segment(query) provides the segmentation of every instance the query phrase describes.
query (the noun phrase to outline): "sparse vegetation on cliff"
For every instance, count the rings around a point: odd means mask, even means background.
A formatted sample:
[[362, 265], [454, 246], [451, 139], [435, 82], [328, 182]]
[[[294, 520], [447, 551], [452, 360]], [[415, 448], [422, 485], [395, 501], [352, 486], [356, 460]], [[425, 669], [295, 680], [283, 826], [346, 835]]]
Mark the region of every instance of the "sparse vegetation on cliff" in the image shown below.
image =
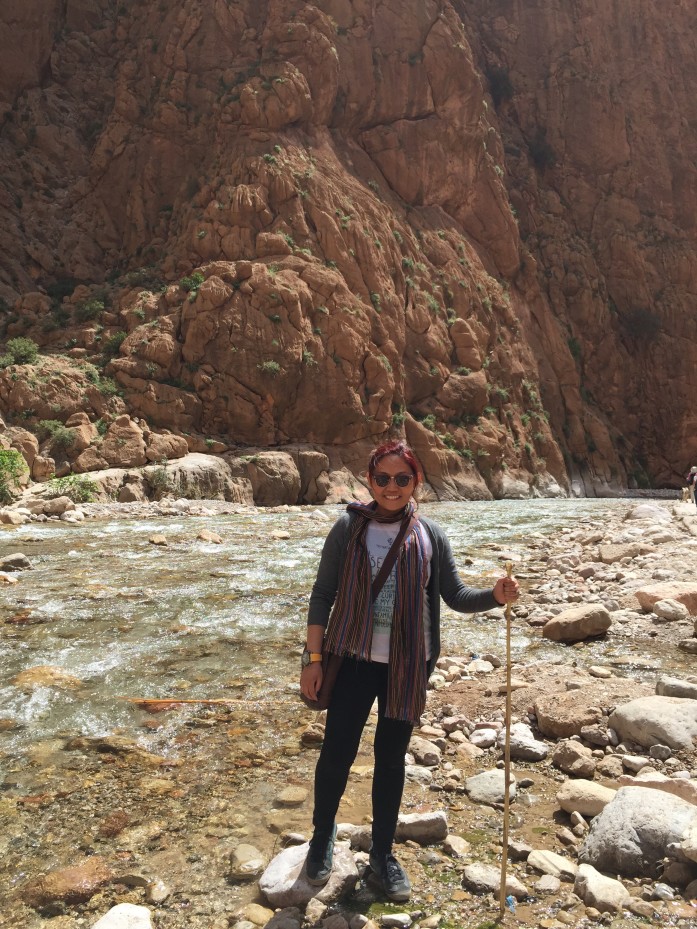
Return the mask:
[[14, 449], [0, 449], [0, 503], [6, 504], [12, 502], [18, 489], [19, 479], [29, 470], [20, 452]]

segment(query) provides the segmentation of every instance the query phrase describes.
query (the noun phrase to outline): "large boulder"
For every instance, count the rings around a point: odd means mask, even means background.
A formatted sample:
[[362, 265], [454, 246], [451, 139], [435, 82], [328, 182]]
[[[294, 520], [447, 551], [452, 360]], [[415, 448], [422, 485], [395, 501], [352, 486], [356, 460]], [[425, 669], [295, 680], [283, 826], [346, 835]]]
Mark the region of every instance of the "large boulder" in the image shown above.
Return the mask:
[[587, 837], [579, 851], [579, 862], [589, 864], [600, 871], [630, 877], [657, 877], [663, 859], [669, 852], [669, 846], [679, 846], [687, 829], [697, 823], [697, 811], [693, 805], [662, 791], [633, 786], [620, 788], [613, 799], [594, 819]]
[[261, 451], [245, 456], [248, 476], [252, 486], [254, 502], [262, 506], [295, 505], [300, 501], [301, 483], [300, 473], [292, 456], [288, 452], [275, 451]]
[[609, 719], [609, 726], [615, 730], [622, 740], [629, 741], [645, 747], [650, 747], [655, 744], [662, 744], [674, 749], [690, 751], [694, 749], [697, 738], [697, 700], [657, 695], [639, 698], [617, 707]]
[[643, 610], [651, 611], [657, 601], [666, 600], [673, 600], [683, 604], [688, 610], [690, 615], [697, 616], [697, 583], [691, 582], [664, 582], [641, 588], [635, 591], [635, 595]]
[[151, 488], [181, 497], [192, 499], [220, 499], [241, 503], [252, 503], [248, 482], [234, 479], [230, 469], [225, 460], [221, 457], [196, 453], [191, 453], [181, 458], [156, 466], [150, 466], [145, 469], [145, 475]]
[[148, 433], [147, 438], [146, 456], [149, 462], [155, 462], [166, 460], [178, 459], [186, 455], [189, 450], [187, 441], [184, 437], [175, 435], [166, 431], [159, 433]]
[[142, 466], [146, 464], [145, 443], [142, 430], [126, 413], [115, 419], [109, 427], [99, 449], [100, 456], [107, 462], [110, 467], [125, 468]]
[[287, 848], [274, 857], [259, 880], [259, 887], [263, 896], [272, 907], [305, 906], [313, 896], [325, 903], [339, 899], [354, 889], [358, 876], [358, 872], [348, 842], [336, 842], [334, 852], [334, 868], [328, 882], [319, 890], [308, 882], [304, 867], [309, 847], [309, 843]]
[[542, 629], [543, 636], [554, 641], [569, 642], [575, 642], [603, 634], [610, 628], [612, 621], [608, 610], [599, 604], [586, 604], [563, 611], [548, 621]]

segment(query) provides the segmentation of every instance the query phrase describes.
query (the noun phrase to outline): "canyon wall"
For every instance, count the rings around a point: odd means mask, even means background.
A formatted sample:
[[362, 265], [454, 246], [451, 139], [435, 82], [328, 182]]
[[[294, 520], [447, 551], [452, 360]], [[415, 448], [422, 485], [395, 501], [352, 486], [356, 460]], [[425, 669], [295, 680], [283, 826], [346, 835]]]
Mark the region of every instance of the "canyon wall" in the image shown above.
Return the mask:
[[[327, 451], [334, 466], [359, 471], [371, 444], [402, 434], [416, 447], [432, 489], [442, 498], [609, 492], [637, 481], [672, 485], [697, 455], [697, 376], [695, 198], [694, 12], [686, 2], [634, 3], [629, 21], [617, 2], [430, 0], [418, 3], [185, 0], [180, 4], [68, 0], [5, 5], [0, 14], [1, 301], [5, 339], [27, 337], [92, 383], [115, 382], [123, 396], [118, 408], [156, 428], [234, 449], [306, 443]], [[8, 365], [0, 373], [0, 413], [30, 428], [39, 420], [74, 415], [53, 383], [56, 360], [33, 374]]]

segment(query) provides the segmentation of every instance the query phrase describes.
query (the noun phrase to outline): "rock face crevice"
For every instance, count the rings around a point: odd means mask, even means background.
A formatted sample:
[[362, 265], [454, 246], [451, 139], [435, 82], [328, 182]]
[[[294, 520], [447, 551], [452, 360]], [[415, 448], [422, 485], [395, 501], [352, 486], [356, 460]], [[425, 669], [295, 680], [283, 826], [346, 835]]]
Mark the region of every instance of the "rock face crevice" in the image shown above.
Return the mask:
[[[678, 3], [669, 18], [642, 0], [628, 25], [618, 4], [578, 3], [560, 12], [551, 0], [465, 4], [441, 0], [397, 6], [342, 0], [308, 3], [187, 0], [176, 8], [68, 0], [39, 14], [37, 3], [9, 4], [0, 14], [0, 160], [3, 170], [0, 282], [5, 337], [32, 337], [45, 354], [68, 354], [116, 379], [128, 412], [159, 428], [258, 447], [304, 442], [343, 449], [348, 463], [373, 442], [405, 431], [431, 461], [431, 483], [454, 497], [474, 487], [494, 497], [533, 492], [605, 493], [638, 480], [674, 484], [697, 451], [694, 418], [697, 268], [694, 231], [694, 62], [688, 45], [697, 13]], [[1, 409], [31, 427], [31, 400]]]

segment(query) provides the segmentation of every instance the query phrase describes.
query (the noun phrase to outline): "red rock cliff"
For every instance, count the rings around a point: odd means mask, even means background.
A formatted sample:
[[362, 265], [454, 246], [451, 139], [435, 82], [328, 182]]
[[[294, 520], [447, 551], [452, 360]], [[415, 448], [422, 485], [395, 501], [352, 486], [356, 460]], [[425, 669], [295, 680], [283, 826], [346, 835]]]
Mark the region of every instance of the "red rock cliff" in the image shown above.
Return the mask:
[[[7, 305], [6, 336], [28, 335], [48, 351], [102, 364], [121, 386], [128, 409], [157, 426], [258, 446], [303, 442], [332, 447], [355, 469], [372, 441], [405, 430], [440, 496], [554, 492], [558, 486], [601, 491], [646, 472], [656, 482], [672, 482], [696, 456], [697, 356], [695, 226], [695, 61], [689, 47], [697, 15], [686, 1], [657, 6], [637, 0], [628, 21], [617, 2], [427, 2], [411, 3], [185, 0], [180, 5], [66, 0], [57, 4], [6, 4], [0, 12], [0, 111], [4, 112], [0, 151], [3, 168], [0, 288]], [[18, 399], [0, 384], [5, 409], [30, 423], [39, 401]]]

